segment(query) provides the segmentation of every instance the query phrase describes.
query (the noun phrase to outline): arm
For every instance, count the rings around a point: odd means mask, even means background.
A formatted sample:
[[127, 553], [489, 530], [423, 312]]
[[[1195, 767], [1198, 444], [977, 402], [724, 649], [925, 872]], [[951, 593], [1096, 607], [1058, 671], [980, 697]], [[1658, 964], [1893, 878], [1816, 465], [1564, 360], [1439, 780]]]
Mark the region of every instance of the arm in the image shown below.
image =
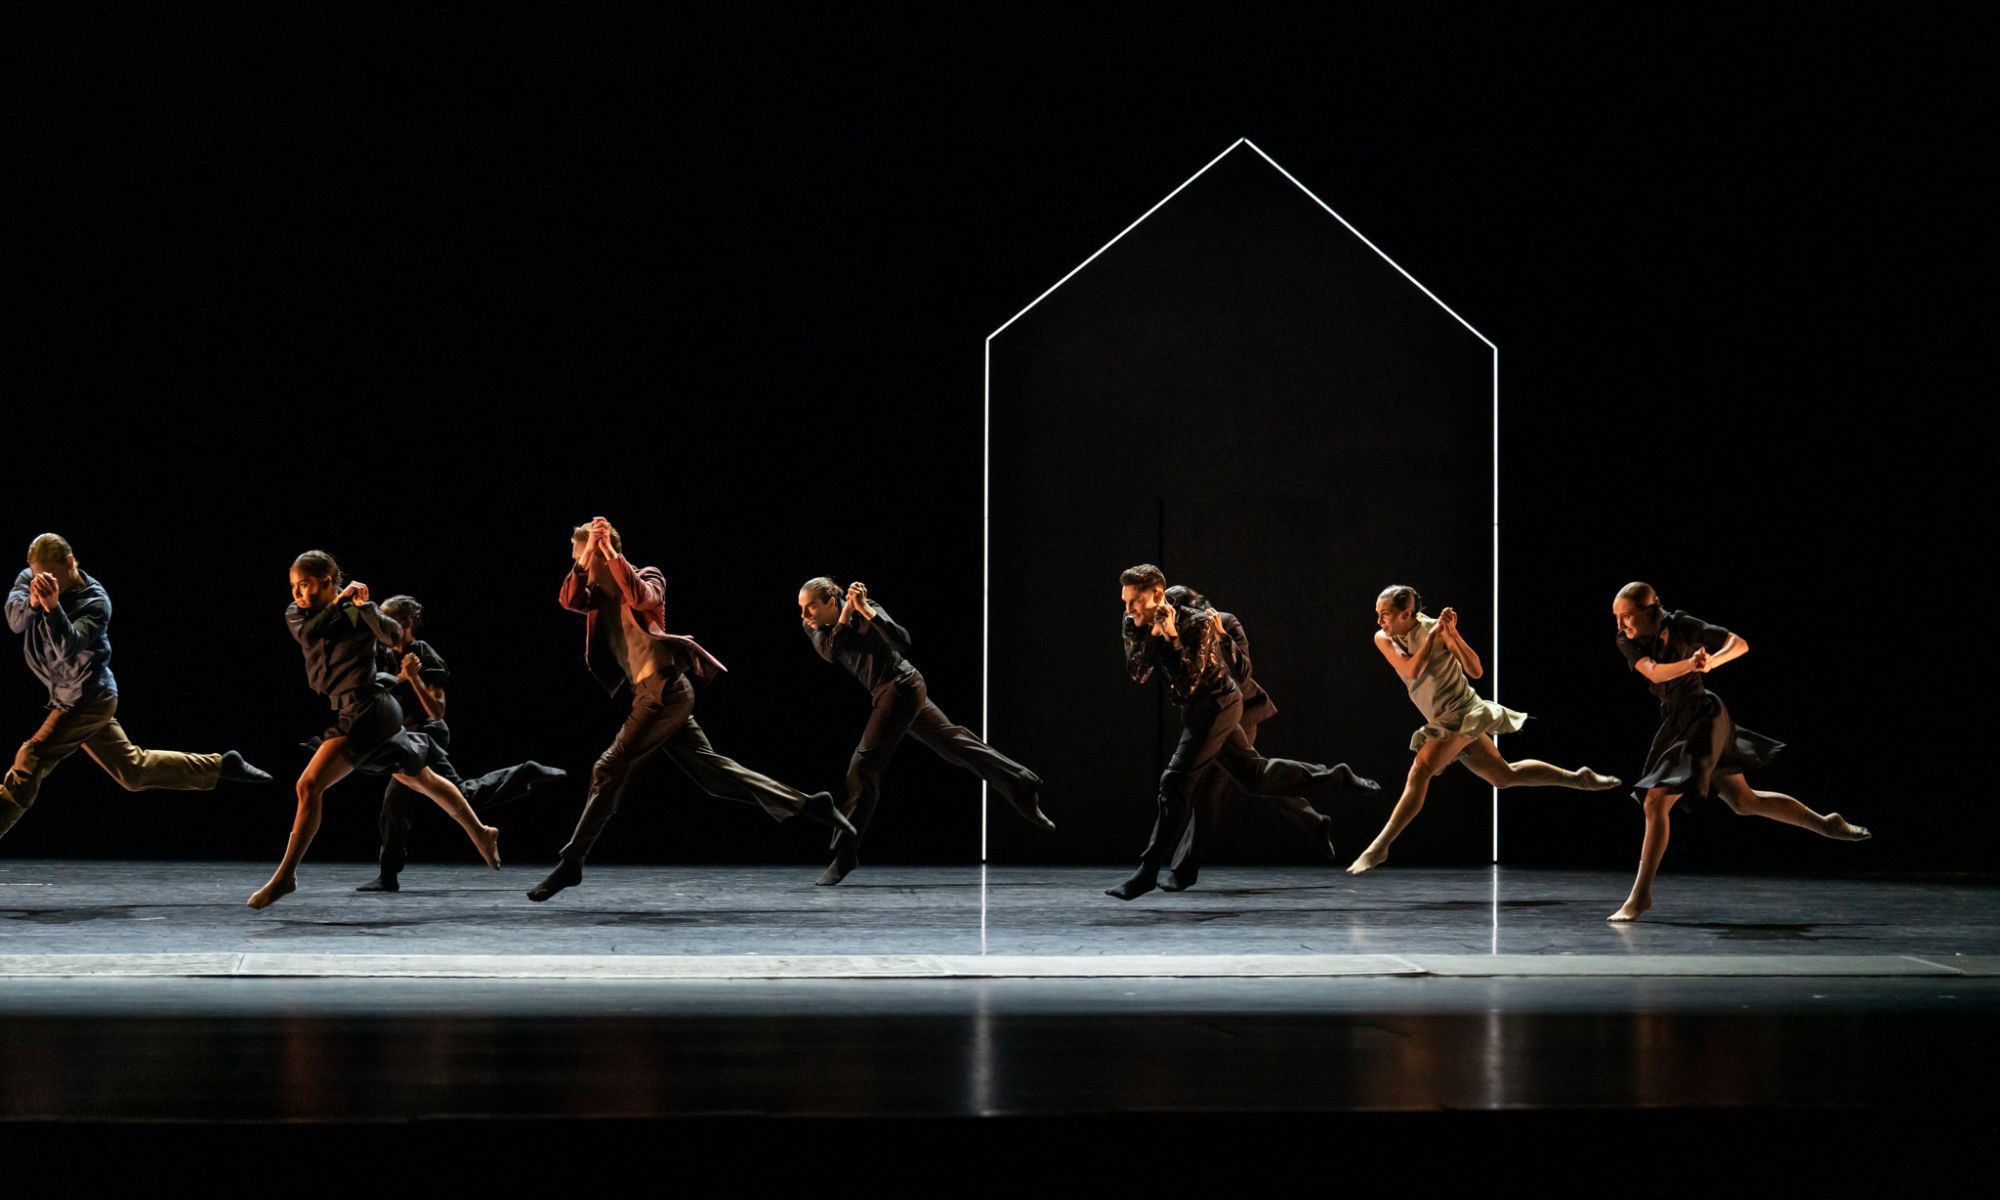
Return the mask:
[[1731, 631], [1720, 650], [1707, 654], [1704, 670], [1711, 670], [1742, 657], [1749, 652], [1749, 646], [1746, 640]]
[[1150, 660], [1148, 643], [1150, 634], [1139, 629], [1129, 616], [1121, 617], [1122, 625], [1122, 638], [1128, 676], [1136, 683], [1144, 684], [1151, 678], [1154, 668]]
[[294, 638], [302, 645], [327, 636], [330, 626], [349, 619], [344, 606], [329, 605], [309, 614], [297, 604], [289, 605], [285, 615], [288, 628]]
[[1400, 678], [1407, 682], [1414, 679], [1422, 672], [1423, 666], [1422, 660], [1405, 653], [1386, 632], [1378, 629], [1374, 634], [1374, 642], [1378, 650]]
[[18, 575], [6, 598], [5, 609], [7, 623], [11, 631], [17, 634], [25, 633], [36, 610], [30, 599], [30, 586], [33, 576], [31, 571], [23, 570]]
[[369, 628], [380, 645], [394, 646], [400, 641], [401, 627], [399, 623], [384, 613], [371, 600], [353, 605], [358, 621]]
[[1254, 675], [1247, 632], [1239, 619], [1231, 617], [1224, 624], [1224, 631], [1234, 647], [1232, 651], [1235, 672], [1239, 682], [1248, 680]]
[[66, 659], [98, 637], [109, 617], [109, 605], [100, 598], [93, 598], [82, 603], [73, 619], [59, 604], [42, 613], [42, 619], [34, 625], [28, 636], [47, 648], [55, 658]]
[[581, 566], [574, 566], [566, 575], [559, 590], [558, 602], [564, 609], [575, 612], [586, 613], [590, 610], [588, 577], [586, 572]]
[[1708, 657], [1705, 651], [1698, 651], [1695, 655], [1683, 661], [1661, 664], [1647, 656], [1634, 662], [1634, 670], [1653, 683], [1664, 683], [1707, 668]]
[[1470, 679], [1477, 680], [1483, 676], [1483, 665], [1479, 657], [1459, 633], [1457, 615], [1453, 609], [1445, 608], [1435, 628], [1438, 634], [1444, 637], [1444, 645], [1458, 662], [1462, 670]]
[[410, 685], [427, 717], [431, 719], [443, 719], [445, 715], [445, 687], [440, 683], [433, 683], [425, 680], [420, 671], [410, 670], [407, 666], [409, 659], [405, 658], [406, 668], [403, 677]]
[[623, 555], [615, 552], [605, 559], [605, 565], [619, 590], [626, 605], [636, 610], [664, 609], [664, 576], [655, 568], [635, 570]]
[[890, 648], [902, 655], [908, 655], [910, 648], [910, 634], [887, 614], [886, 609], [865, 604], [856, 610], [876, 631]]

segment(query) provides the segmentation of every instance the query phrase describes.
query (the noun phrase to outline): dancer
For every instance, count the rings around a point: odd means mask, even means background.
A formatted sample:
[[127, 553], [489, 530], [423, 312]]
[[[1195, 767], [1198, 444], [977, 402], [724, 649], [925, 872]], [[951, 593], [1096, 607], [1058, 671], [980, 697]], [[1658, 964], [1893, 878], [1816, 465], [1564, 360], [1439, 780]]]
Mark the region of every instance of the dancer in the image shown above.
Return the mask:
[[1312, 786], [1334, 785], [1364, 794], [1379, 791], [1377, 784], [1354, 773], [1345, 763], [1331, 766], [1258, 756], [1241, 729], [1243, 696], [1225, 666], [1221, 649], [1222, 623], [1212, 611], [1167, 603], [1165, 577], [1157, 566], [1141, 563], [1120, 574], [1121, 596], [1125, 611], [1121, 626], [1129, 676], [1144, 684], [1156, 671], [1164, 675], [1171, 695], [1182, 710], [1184, 731], [1160, 779], [1156, 823], [1138, 871], [1106, 894], [1125, 901], [1157, 889], [1159, 874], [1183, 836], [1190, 812], [1192, 780], [1210, 763], [1216, 763], [1248, 793], [1284, 798]]
[[1035, 773], [994, 750], [970, 730], [952, 723], [929, 698], [923, 676], [906, 657], [911, 638], [881, 605], [871, 600], [865, 584], [857, 580], [844, 589], [829, 577], [815, 577], [800, 587], [798, 601], [803, 629], [822, 659], [846, 668], [871, 695], [872, 708], [861, 739], [851, 758], [847, 775], [847, 800], [842, 809], [854, 825], [854, 834], [840, 833], [833, 840], [834, 860], [816, 882], [823, 886], [836, 885], [858, 866], [858, 849], [880, 799], [880, 778], [906, 733], [949, 763], [971, 772], [990, 784], [1030, 823], [1052, 832], [1055, 824], [1039, 810], [1038, 793], [1043, 783]]
[[[1254, 747], [1260, 725], [1279, 711], [1268, 693], [1253, 677], [1248, 635], [1238, 616], [1215, 609], [1203, 594], [1179, 584], [1166, 589], [1165, 598], [1169, 605], [1213, 612], [1222, 624], [1223, 636], [1219, 646], [1224, 664], [1242, 696], [1241, 726], [1246, 743]], [[1182, 891], [1195, 885], [1199, 877], [1201, 840], [1222, 822], [1223, 799], [1231, 787], [1231, 777], [1218, 765], [1210, 763], [1195, 782], [1187, 830], [1175, 852], [1170, 866], [1157, 877], [1162, 891]], [[1303, 796], [1269, 797], [1312, 838], [1315, 849], [1330, 861], [1337, 861], [1332, 836], [1333, 820], [1315, 810]]]
[[[425, 735], [428, 743], [427, 765], [458, 788], [474, 811], [488, 812], [566, 776], [566, 772], [530, 760], [468, 780], [461, 778], [449, 756], [451, 731], [445, 720], [446, 690], [451, 674], [443, 656], [428, 641], [415, 637], [423, 618], [423, 605], [410, 595], [398, 595], [380, 603], [379, 608], [400, 630], [394, 644], [378, 647], [378, 672], [395, 675], [394, 697], [401, 709], [404, 729]], [[355, 889], [364, 892], [399, 892], [399, 875], [407, 860], [408, 839], [421, 795], [392, 777], [386, 786], [378, 822], [381, 839], [379, 876]]]
[[103, 584], [80, 570], [70, 544], [58, 534], [44, 533], [30, 542], [26, 568], [19, 572], [4, 603], [8, 627], [23, 638], [28, 669], [46, 686], [48, 714], [36, 732], [20, 746], [0, 783], [0, 836], [4, 836], [34, 804], [41, 784], [65, 758], [81, 748], [125, 790], [211, 790], [221, 781], [269, 783], [273, 776], [247, 763], [235, 749], [216, 755], [142, 749], [131, 742], [116, 717], [119, 693], [110, 665], [112, 648], [107, 634], [113, 608]]
[[1736, 725], [1720, 697], [1706, 690], [1705, 674], [1748, 653], [1748, 642], [1727, 629], [1707, 624], [1682, 610], [1666, 614], [1652, 585], [1634, 581], [1618, 591], [1613, 606], [1619, 649], [1633, 671], [1644, 677], [1661, 703], [1661, 724], [1632, 795], [1644, 806], [1645, 826], [1639, 870], [1629, 898], [1608, 920], [1619, 922], [1635, 920], [1652, 906], [1652, 884], [1669, 839], [1669, 814], [1677, 801], [1705, 799], [1719, 792], [1724, 803], [1739, 816], [1760, 816], [1845, 841], [1863, 841], [1872, 836], [1868, 829], [1850, 824], [1839, 813], [1818, 814], [1787, 794], [1752, 790], [1743, 772], [1768, 765], [1784, 744]]
[[1413, 733], [1409, 748], [1416, 752], [1404, 790], [1382, 830], [1348, 868], [1348, 874], [1361, 875], [1387, 860], [1389, 847], [1423, 808], [1430, 781], [1456, 761], [1493, 787], [1549, 786], [1589, 791], [1616, 789], [1622, 781], [1584, 767], [1569, 771], [1532, 758], [1510, 763], [1498, 750], [1493, 736], [1519, 731], [1529, 716], [1480, 698], [1468, 681], [1484, 676], [1482, 661], [1460, 632], [1456, 610], [1446, 606], [1435, 619], [1422, 611], [1422, 599], [1414, 588], [1394, 584], [1381, 592], [1376, 603], [1375, 646], [1402, 681], [1426, 724]]
[[541, 903], [581, 882], [583, 862], [615, 811], [632, 767], [658, 750], [665, 753], [698, 787], [714, 797], [757, 805], [778, 822], [800, 815], [852, 837], [854, 829], [826, 791], [808, 795], [718, 754], [693, 716], [694, 692], [689, 673], [706, 680], [724, 670], [721, 664], [691, 638], [665, 633], [665, 575], [656, 567], [634, 568], [622, 553], [622, 536], [601, 516], [572, 531], [571, 568], [560, 587], [559, 604], [586, 617], [585, 665], [611, 695], [630, 684], [633, 704], [620, 731], [595, 764], [583, 813], [555, 868], [527, 897]]
[[322, 735], [296, 785], [297, 811], [287, 848], [272, 878], [246, 901], [250, 908], [263, 909], [296, 889], [296, 870], [321, 823], [323, 793], [349, 773], [384, 774], [431, 799], [463, 828], [488, 866], [499, 870], [498, 829], [480, 822], [457, 787], [426, 763], [433, 751], [426, 734], [406, 732], [390, 678], [376, 671], [376, 646], [396, 644], [402, 631], [371, 599], [366, 583], [347, 582], [332, 555], [316, 550], [299, 555], [289, 572], [293, 602], [286, 610], [286, 622], [301, 650], [310, 687], [327, 698], [337, 717]]

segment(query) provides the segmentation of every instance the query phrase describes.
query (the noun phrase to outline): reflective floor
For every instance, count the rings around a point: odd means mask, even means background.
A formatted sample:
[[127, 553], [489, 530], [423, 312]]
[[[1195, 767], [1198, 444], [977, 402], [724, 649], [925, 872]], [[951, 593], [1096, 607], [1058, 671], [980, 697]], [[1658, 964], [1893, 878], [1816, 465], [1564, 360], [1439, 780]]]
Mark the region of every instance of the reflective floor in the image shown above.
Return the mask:
[[[1653, 920], [1622, 932], [1603, 923], [1625, 881], [1591, 873], [1392, 870], [1362, 879], [1295, 868], [1215, 870], [1197, 891], [1121, 904], [1097, 894], [1115, 870], [888, 870], [831, 890], [784, 870], [610, 869], [546, 906], [519, 899], [532, 873], [418, 867], [394, 897], [346, 892], [367, 868], [314, 867], [301, 893], [260, 914], [239, 907], [260, 872], [249, 864], [8, 863], [0, 877], [0, 1138], [56, 1148], [73, 1139], [164, 1137], [152, 1121], [221, 1138], [240, 1121], [287, 1131], [257, 1152], [420, 1139], [444, 1129], [499, 1145], [551, 1123], [612, 1149], [674, 1133], [738, 1145], [783, 1132], [802, 1151], [952, 1145], [983, 1154], [1021, 1141], [1068, 1150], [1189, 1138], [1193, 1147], [1303, 1137], [1526, 1148], [1580, 1155], [1580, 1131], [1606, 1156], [1636, 1133], [1689, 1133], [1700, 1146], [1749, 1148], [1769, 1134], [1859, 1157], [1813, 1159], [1820, 1183], [1853, 1182], [1922, 1158], [1932, 1171], [1965, 1166], [1994, 1126], [1991, 1085], [2000, 1067], [2000, 889], [1978, 880], [1668, 879]], [[1470, 1160], [1426, 1162], [1432, 1178], [1474, 1178]], [[1679, 1158], [1648, 1179], [1697, 1179]], [[698, 972], [758, 960], [731, 979]]]

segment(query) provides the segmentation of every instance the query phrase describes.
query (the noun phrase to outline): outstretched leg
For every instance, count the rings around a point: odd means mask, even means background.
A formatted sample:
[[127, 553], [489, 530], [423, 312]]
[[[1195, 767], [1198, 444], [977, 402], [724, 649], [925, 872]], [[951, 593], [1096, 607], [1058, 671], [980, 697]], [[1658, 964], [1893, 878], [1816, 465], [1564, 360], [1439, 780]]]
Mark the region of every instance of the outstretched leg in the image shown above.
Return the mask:
[[1497, 788], [1530, 787], [1552, 787], [1590, 791], [1618, 789], [1623, 786], [1621, 779], [1599, 773], [1587, 767], [1567, 770], [1540, 760], [1526, 759], [1510, 762], [1499, 752], [1490, 735], [1481, 734], [1463, 752], [1463, 762], [1475, 775]]
[[1736, 774], [1719, 778], [1715, 783], [1724, 801], [1737, 815], [1763, 817], [1809, 830], [1837, 840], [1858, 841], [1869, 839], [1873, 835], [1867, 828], [1850, 824], [1839, 813], [1819, 814], [1787, 794], [1753, 790], [1744, 776]]
[[1387, 859], [1390, 846], [1422, 809], [1431, 779], [1448, 767], [1470, 740], [1462, 735], [1427, 740], [1416, 754], [1406, 780], [1405, 787], [1384, 827], [1370, 844], [1346, 870], [1352, 875], [1359, 875], [1378, 867]]
[[4, 835], [33, 805], [42, 783], [58, 764], [81, 747], [113, 717], [117, 697], [111, 696], [69, 709], [51, 709], [36, 732], [18, 748], [11, 764], [0, 779], [0, 835]]
[[1669, 813], [1679, 798], [1679, 794], [1656, 788], [1648, 791], [1644, 803], [1645, 828], [1640, 865], [1633, 887], [1624, 905], [1607, 919], [1616, 922], [1627, 922], [1635, 920], [1652, 906], [1652, 885], [1669, 840], [1670, 830]]
[[396, 781], [430, 798], [460, 825], [490, 868], [498, 870], [501, 864], [498, 848], [499, 829], [480, 822], [456, 785], [428, 765], [415, 775], [398, 773], [394, 777]]
[[531, 901], [544, 902], [582, 881], [582, 864], [618, 808], [625, 782], [634, 766], [655, 752], [691, 713], [694, 701], [693, 686], [680, 676], [670, 682], [658, 675], [633, 687], [631, 708], [616, 737], [595, 763], [584, 807], [569, 842], [561, 849], [559, 865], [526, 894]]
[[297, 807], [294, 826], [280, 864], [267, 884], [252, 895], [246, 903], [252, 909], [263, 909], [296, 889], [296, 870], [320, 825], [322, 813], [322, 800], [325, 790], [351, 772], [352, 766], [345, 755], [346, 737], [335, 737], [321, 743], [296, 783]]
[[1053, 831], [1056, 825], [1039, 809], [1039, 795], [1043, 781], [1034, 772], [991, 747], [968, 728], [954, 723], [925, 695], [910, 730], [910, 735], [946, 762], [971, 772], [995, 788], [1016, 812], [1037, 828]]

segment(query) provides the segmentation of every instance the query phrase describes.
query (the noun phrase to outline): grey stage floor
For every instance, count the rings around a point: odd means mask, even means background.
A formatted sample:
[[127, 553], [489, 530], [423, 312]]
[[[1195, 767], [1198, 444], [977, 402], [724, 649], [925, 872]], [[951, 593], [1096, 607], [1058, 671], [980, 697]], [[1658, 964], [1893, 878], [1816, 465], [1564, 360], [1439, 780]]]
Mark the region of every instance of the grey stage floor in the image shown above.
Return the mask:
[[[907, 1123], [976, 1116], [999, 1139], [1080, 1151], [1121, 1141], [1262, 1145], [1339, 1113], [1348, 1138], [1437, 1137], [1572, 1156], [1583, 1139], [1616, 1153], [1633, 1133], [1689, 1132], [1715, 1154], [1777, 1135], [1810, 1139], [1858, 1114], [1930, 1159], [1987, 1143], [1995, 1122], [1989, 1087], [2000, 1067], [2000, 889], [1980, 880], [1824, 880], [1667, 876], [1651, 919], [1626, 929], [1604, 922], [1628, 883], [1622, 874], [1394, 868], [1357, 880], [1330, 869], [1212, 868], [1196, 891], [1122, 904], [1099, 894], [1118, 869], [867, 868], [837, 889], [813, 888], [810, 869], [606, 868], [546, 906], [522, 898], [538, 871], [417, 866], [397, 896], [353, 894], [367, 866], [311, 864], [300, 892], [261, 914], [241, 907], [264, 865], [10, 862], [0, 869], [0, 1128], [66, 1129], [93, 1146], [104, 1128], [192, 1122], [215, 1131], [217, 1154], [242, 1153], [234, 1121], [321, 1128], [480, 1129], [501, 1145], [557, 1119], [634, 1147], [623, 1121], [761, 1141], [767, 1134], [723, 1123], [782, 1115], [800, 1146], [890, 1149], [959, 1135]], [[1452, 1125], [1466, 1113], [1544, 1114], [1543, 1125]], [[1427, 1163], [1470, 1182], [1480, 1159]], [[1708, 1157], [1675, 1159], [1698, 1184]], [[315, 1153], [340, 1143], [257, 1143]], [[1911, 1164], [1876, 1156], [1867, 1171]], [[1849, 1168], [1826, 1159], [1823, 1183]]]
[[584, 884], [543, 905], [523, 898], [540, 871], [421, 865], [407, 872], [399, 894], [358, 894], [351, 887], [373, 875], [368, 865], [308, 864], [298, 892], [260, 913], [241, 902], [267, 876], [264, 864], [17, 861], [0, 865], [0, 974], [501, 974], [543, 977], [694, 974], [709, 977], [1012, 975], [1763, 973], [1985, 974], [2000, 967], [2000, 889], [1989, 882], [1666, 876], [1653, 911], [1635, 926], [1606, 923], [1630, 883], [1623, 874], [1509, 869], [1384, 869], [1360, 878], [1318, 868], [1210, 868], [1196, 889], [1120, 903], [1100, 893], [1124, 874], [1118, 868], [863, 868], [837, 888], [814, 888], [810, 868], [591, 868]]

